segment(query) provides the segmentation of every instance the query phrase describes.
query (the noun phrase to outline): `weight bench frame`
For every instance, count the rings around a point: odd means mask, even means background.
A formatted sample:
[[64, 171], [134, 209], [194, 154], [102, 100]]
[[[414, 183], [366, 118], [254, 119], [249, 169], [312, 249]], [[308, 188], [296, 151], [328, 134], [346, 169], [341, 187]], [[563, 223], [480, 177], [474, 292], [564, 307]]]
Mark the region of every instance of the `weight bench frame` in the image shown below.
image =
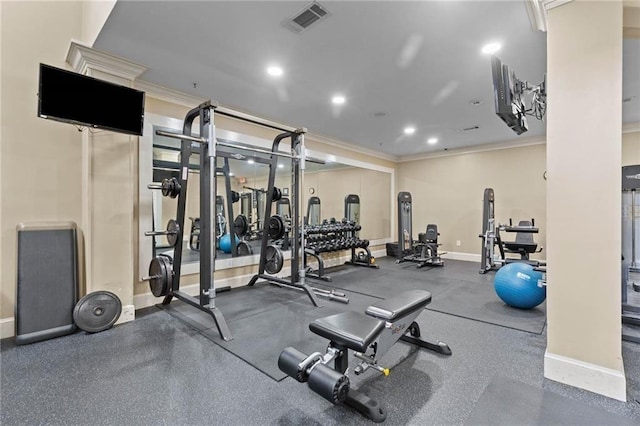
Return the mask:
[[386, 419], [386, 411], [376, 401], [359, 391], [349, 387], [348, 370], [348, 351], [352, 350], [355, 357], [361, 361], [352, 371], [357, 375], [364, 373], [367, 369], [373, 368], [388, 377], [390, 368], [381, 367], [378, 362], [398, 340], [445, 355], [451, 355], [451, 350], [446, 343], [439, 341], [432, 342], [421, 338], [420, 326], [414, 321], [431, 301], [431, 293], [421, 290], [414, 290], [404, 292], [368, 307], [365, 314], [349, 311], [314, 320], [309, 326], [310, 330], [330, 341], [326, 353], [315, 352], [308, 356], [291, 347], [284, 349], [278, 360], [278, 365], [281, 371], [301, 382], [308, 382], [310, 388], [334, 404], [343, 403], [352, 407], [366, 417], [378, 423]]

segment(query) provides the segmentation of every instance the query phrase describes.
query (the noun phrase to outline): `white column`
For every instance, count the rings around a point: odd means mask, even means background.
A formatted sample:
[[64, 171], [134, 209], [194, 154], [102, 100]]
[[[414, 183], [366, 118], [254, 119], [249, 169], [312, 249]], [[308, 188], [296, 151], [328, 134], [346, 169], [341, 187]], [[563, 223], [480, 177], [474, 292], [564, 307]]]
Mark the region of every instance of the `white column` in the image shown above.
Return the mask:
[[620, 400], [626, 401], [626, 386], [621, 349], [621, 121], [622, 95], [622, 2], [577, 0], [548, 11], [547, 59], [548, 103], [547, 144], [547, 254], [548, 266], [547, 307], [548, 327], [544, 371], [545, 377]]
[[[137, 164], [137, 137], [104, 130], [93, 130], [86, 128], [84, 132], [82, 143], [82, 230], [84, 238], [86, 293], [101, 290], [111, 291], [120, 298], [123, 308], [118, 323], [134, 320], [133, 294], [135, 279], [134, 243], [137, 238], [134, 208], [136, 201], [138, 175]], [[66, 60], [77, 72], [125, 86], [131, 87], [136, 77], [147, 69], [141, 66], [77, 43], [71, 42]]]

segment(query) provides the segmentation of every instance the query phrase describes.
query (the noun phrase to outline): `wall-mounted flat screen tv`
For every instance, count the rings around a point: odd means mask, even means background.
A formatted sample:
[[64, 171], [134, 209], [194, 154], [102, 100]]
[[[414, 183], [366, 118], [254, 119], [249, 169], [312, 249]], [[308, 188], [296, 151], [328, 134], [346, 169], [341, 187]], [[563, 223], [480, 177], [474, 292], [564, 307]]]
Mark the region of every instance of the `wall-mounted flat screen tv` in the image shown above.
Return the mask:
[[128, 134], [142, 136], [143, 132], [145, 93], [134, 89], [41, 63], [39, 72], [38, 117], [84, 126], [103, 129]]

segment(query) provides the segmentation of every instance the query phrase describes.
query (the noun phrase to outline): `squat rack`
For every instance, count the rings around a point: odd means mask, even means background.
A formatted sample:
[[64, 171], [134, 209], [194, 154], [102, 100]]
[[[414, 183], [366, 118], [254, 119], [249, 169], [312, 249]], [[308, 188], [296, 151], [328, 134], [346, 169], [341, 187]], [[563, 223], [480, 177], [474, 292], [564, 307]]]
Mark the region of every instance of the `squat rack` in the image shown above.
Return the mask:
[[[246, 156], [234, 151], [216, 150], [217, 146], [269, 155], [269, 159], [254, 157], [254, 161], [270, 165], [265, 219], [270, 217], [277, 162], [278, 157], [290, 158], [292, 162], [292, 200], [295, 207], [294, 224], [299, 223], [299, 197], [304, 175], [306, 158], [304, 144], [305, 128], [288, 128], [244, 114], [232, 112], [207, 101], [187, 112], [181, 133], [156, 130], [157, 135], [181, 140], [180, 171], [178, 181], [178, 203], [176, 219], [170, 220], [166, 231], [149, 232], [145, 235], [166, 235], [173, 240], [174, 252], [173, 258], [161, 255], [154, 258], [149, 268], [149, 276], [142, 279], [149, 281], [154, 296], [165, 296], [161, 305], [169, 305], [174, 297], [212, 316], [221, 337], [226, 341], [233, 339], [223, 314], [215, 305], [216, 292], [228, 289], [216, 289], [214, 277], [215, 269], [215, 202], [217, 194], [216, 169], [216, 157], [223, 157], [228, 169], [228, 158], [242, 159]], [[200, 214], [201, 220], [200, 271], [200, 290], [198, 296], [192, 296], [180, 290], [180, 279], [183, 239], [190, 158], [191, 154], [200, 154]], [[242, 144], [216, 137], [214, 118], [216, 113], [284, 132], [274, 138], [271, 150]], [[304, 268], [299, 268], [299, 252], [304, 249], [304, 223], [301, 228], [294, 226], [290, 282], [265, 274], [267, 238], [271, 221], [265, 220], [263, 227], [263, 238], [260, 257], [259, 273], [253, 277], [248, 285], [253, 286], [260, 277], [276, 285], [305, 291], [315, 306], [319, 306], [314, 289], [305, 284]], [[286, 138], [291, 138], [291, 153], [279, 151], [279, 143]], [[192, 129], [195, 118], [199, 118], [199, 136], [194, 136]], [[148, 186], [152, 189], [161, 189], [161, 186]], [[320, 160], [308, 159], [315, 162], [324, 163]], [[232, 247], [235, 241], [231, 237]]]

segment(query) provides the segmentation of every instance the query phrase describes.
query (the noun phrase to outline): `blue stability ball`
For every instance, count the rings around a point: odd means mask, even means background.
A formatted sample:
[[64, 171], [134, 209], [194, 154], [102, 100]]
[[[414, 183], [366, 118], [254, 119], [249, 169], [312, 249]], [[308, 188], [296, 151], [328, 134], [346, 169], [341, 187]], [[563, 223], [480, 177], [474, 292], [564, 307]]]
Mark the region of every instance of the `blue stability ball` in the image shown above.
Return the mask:
[[531, 309], [542, 303], [546, 297], [546, 286], [538, 286], [538, 282], [542, 279], [542, 272], [534, 271], [532, 265], [521, 262], [507, 264], [499, 269], [496, 273], [494, 281], [494, 287], [497, 294], [507, 305], [517, 308], [524, 309]]
[[[231, 253], [231, 239], [230, 234], [227, 233], [222, 236], [219, 240], [219, 248], [225, 253]], [[236, 235], [236, 246], [240, 241], [238, 237]]]

